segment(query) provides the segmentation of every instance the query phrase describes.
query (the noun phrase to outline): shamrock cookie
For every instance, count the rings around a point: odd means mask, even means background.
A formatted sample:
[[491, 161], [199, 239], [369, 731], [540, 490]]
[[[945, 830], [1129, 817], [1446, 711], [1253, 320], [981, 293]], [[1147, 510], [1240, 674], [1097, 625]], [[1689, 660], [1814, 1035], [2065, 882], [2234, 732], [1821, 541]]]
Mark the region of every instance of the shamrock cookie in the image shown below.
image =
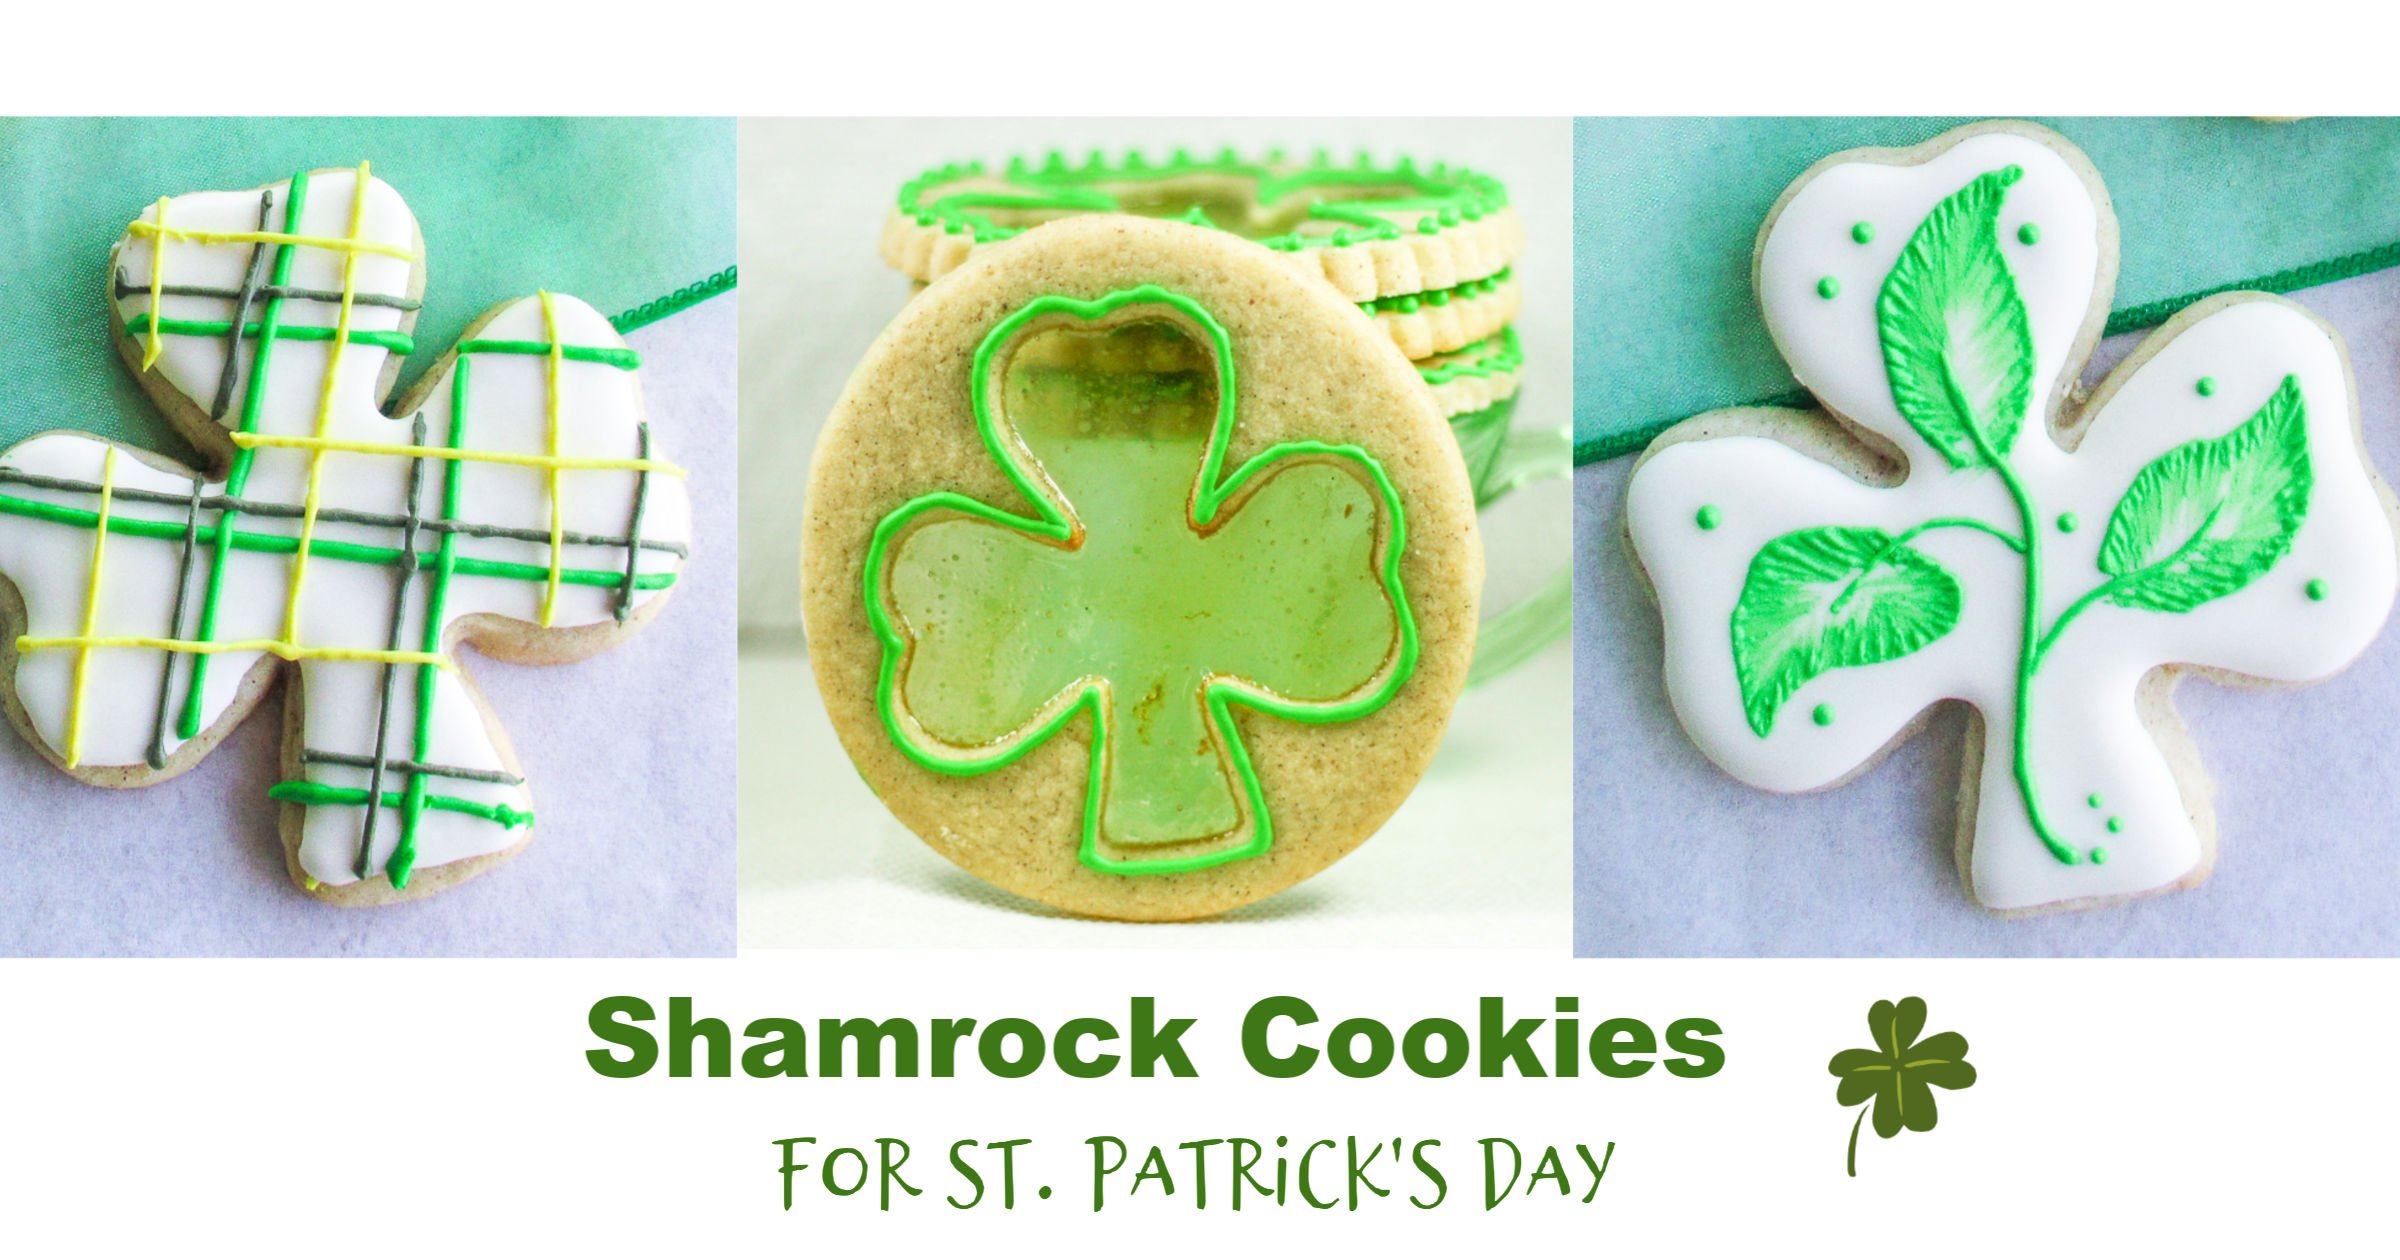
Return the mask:
[[2350, 363], [2336, 333], [2297, 304], [2257, 293], [2213, 297], [2169, 320], [2083, 400], [2074, 387], [2109, 310], [2118, 230], [2096, 171], [2066, 140], [2036, 126], [1988, 123], [1957, 130], [1917, 149], [1845, 152], [1811, 169], [1784, 195], [1761, 234], [1754, 275], [1770, 333], [1825, 412], [1749, 409], [1702, 415], [1661, 436], [1635, 470], [1627, 497], [1629, 539], [1665, 617], [1668, 691], [1687, 732], [1724, 769], [1758, 787], [1795, 792], [1841, 783], [1910, 734], [1937, 700], [1963, 698], [1979, 712], [1966, 760], [1958, 856], [1970, 893], [1995, 911], [2074, 907], [2200, 883], [2213, 864], [2214, 824], [2199, 758], [2168, 700], [2186, 673], [2261, 684], [2314, 682], [2337, 672], [2373, 642], [2395, 598], [2395, 537], [2389, 494], [2362, 452]]
[[9, 717], [48, 760], [87, 784], [136, 788], [192, 768], [286, 676], [281, 829], [291, 876], [317, 898], [349, 905], [424, 896], [487, 871], [529, 842], [536, 812], [503, 729], [461, 670], [459, 644], [523, 664], [572, 662], [620, 643], [659, 609], [689, 551], [690, 519], [682, 471], [667, 461], [644, 418], [636, 355], [592, 307], [547, 292], [495, 307], [388, 415], [379, 407], [409, 352], [425, 274], [425, 249], [408, 206], [362, 164], [356, 171], [313, 171], [257, 191], [162, 197], [115, 247], [109, 286], [120, 350], [146, 392], [213, 465], [205, 474], [83, 433], [48, 432], [0, 453], [0, 625], [0, 667]]
[[1001, 887], [1077, 912], [1122, 919], [1186, 919], [1257, 900], [1315, 873], [1367, 838], [1406, 797], [1433, 754], [1471, 658], [1482, 565], [1468, 480], [1423, 381], [1356, 308], [1323, 284], [1296, 284], [1277, 254], [1227, 233], [1130, 216], [1084, 214], [978, 253], [912, 301], [866, 355], [821, 435], [810, 480], [803, 597], [813, 665], [833, 722], [862, 775], [899, 818], [945, 856]]
[[921, 283], [936, 279], [978, 252], [1042, 223], [1092, 213], [1126, 213], [1198, 223], [1257, 241], [1297, 274], [1321, 278], [1368, 311], [1411, 360], [1454, 351], [1495, 334], [1514, 319], [1522, 298], [1510, 266], [1525, 244], [1522, 226], [1498, 179], [1441, 164], [1421, 168], [1407, 158], [1382, 166], [1365, 157], [1339, 164], [1322, 153], [1303, 163], [1272, 152], [1264, 161], [1245, 161], [1229, 150], [1207, 158], [1179, 150], [1156, 163], [1136, 152], [1113, 161], [1096, 152], [1079, 164], [1054, 151], [1038, 162], [1016, 157], [998, 174], [977, 163], [939, 167], [904, 185], [881, 242], [885, 261]]

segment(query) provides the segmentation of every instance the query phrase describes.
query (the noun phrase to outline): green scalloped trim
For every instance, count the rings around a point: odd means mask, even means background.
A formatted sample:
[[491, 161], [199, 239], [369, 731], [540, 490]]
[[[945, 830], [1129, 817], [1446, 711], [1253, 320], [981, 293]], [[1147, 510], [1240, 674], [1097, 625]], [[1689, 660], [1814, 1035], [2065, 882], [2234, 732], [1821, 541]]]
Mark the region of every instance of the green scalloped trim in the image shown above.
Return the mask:
[[1021, 155], [1010, 157], [1001, 176], [1026, 185], [1025, 191], [984, 190], [945, 196], [927, 196], [944, 185], [991, 174], [984, 162], [955, 163], [929, 169], [901, 186], [896, 209], [925, 227], [940, 226], [947, 234], [971, 233], [978, 245], [1008, 239], [1024, 230], [995, 223], [977, 209], [1054, 209], [1072, 212], [1105, 212], [1117, 209], [1117, 201], [1096, 184], [1134, 180], [1164, 180], [1200, 175], [1234, 175], [1258, 181], [1257, 202], [1269, 205], [1311, 184], [1403, 185], [1416, 189], [1417, 198], [1320, 200], [1310, 206], [1310, 217], [1345, 224], [1326, 235], [1288, 233], [1256, 242], [1282, 252], [1401, 239], [1406, 231], [1384, 215], [1421, 211], [1413, 229], [1424, 236], [1496, 213], [1510, 204], [1505, 186], [1496, 178], [1441, 162], [1421, 168], [1408, 156], [1380, 165], [1362, 150], [1349, 165], [1336, 164], [1322, 148], [1295, 169], [1277, 170], [1291, 161], [1283, 149], [1270, 149], [1260, 161], [1246, 161], [1231, 147], [1205, 158], [1178, 147], [1162, 162], [1153, 162], [1135, 149], [1114, 158], [1093, 149], [1080, 164], [1070, 162], [1062, 150], [1049, 149], [1038, 163]]
[[1436, 386], [1464, 378], [1487, 378], [1497, 375], [1519, 373], [1523, 366], [1523, 354], [1516, 330], [1512, 324], [1497, 334], [1436, 357], [1444, 361], [1435, 366], [1418, 365], [1419, 374], [1428, 385]]
[[617, 332], [622, 334], [658, 321], [734, 289], [737, 283], [738, 266], [729, 266], [706, 279], [625, 311], [612, 318], [610, 323]]

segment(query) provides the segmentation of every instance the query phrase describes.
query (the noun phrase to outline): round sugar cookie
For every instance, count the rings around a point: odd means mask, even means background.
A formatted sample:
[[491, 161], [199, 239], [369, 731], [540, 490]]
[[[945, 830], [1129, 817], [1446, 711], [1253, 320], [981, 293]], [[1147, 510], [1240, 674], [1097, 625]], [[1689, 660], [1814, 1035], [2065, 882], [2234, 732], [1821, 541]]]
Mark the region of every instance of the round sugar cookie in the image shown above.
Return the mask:
[[1219, 230], [1129, 216], [1085, 215], [1041, 226], [969, 259], [912, 301], [870, 349], [839, 400], [814, 453], [803, 547], [803, 601], [812, 663], [832, 721], [860, 773], [897, 817], [948, 859], [1002, 888], [1077, 913], [1132, 920], [1186, 920], [1258, 900], [1316, 873], [1369, 837], [1410, 793], [1435, 751], [1471, 659], [1483, 567], [1471, 492], [1455, 446], [1422, 378], [1367, 316], [1325, 284], [1298, 282], [1273, 252]]

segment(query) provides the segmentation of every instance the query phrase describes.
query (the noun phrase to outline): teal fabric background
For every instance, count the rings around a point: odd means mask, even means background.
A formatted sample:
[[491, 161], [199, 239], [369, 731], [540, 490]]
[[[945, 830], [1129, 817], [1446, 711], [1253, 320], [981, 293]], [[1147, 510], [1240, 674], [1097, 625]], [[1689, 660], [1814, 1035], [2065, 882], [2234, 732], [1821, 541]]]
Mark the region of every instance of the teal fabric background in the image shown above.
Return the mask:
[[[1756, 232], [1778, 196], [1809, 165], [1844, 148], [1919, 144], [1968, 119], [1886, 118], [1581, 118], [1576, 125], [1576, 429], [1579, 457], [1604, 457], [1637, 448], [1656, 429], [1707, 409], [1769, 400], [1797, 388], [1760, 322], [1749, 277]], [[2036, 118], [2084, 148], [2107, 184], [2120, 224], [2120, 274], [2112, 310], [2119, 311], [2400, 243], [2400, 119], [2312, 119], [2276, 125], [2245, 119]]]
[[187, 461], [194, 454], [158, 417], [115, 357], [106, 298], [108, 251], [130, 221], [161, 195], [260, 187], [304, 169], [353, 167], [363, 159], [406, 198], [420, 223], [427, 249], [427, 292], [404, 385], [449, 347], [470, 321], [498, 302], [546, 288], [581, 298], [611, 315], [706, 278], [735, 261], [735, 141], [727, 119], [327, 119], [0, 119], [0, 354], [0, 447], [47, 428], [74, 428], [132, 442]]

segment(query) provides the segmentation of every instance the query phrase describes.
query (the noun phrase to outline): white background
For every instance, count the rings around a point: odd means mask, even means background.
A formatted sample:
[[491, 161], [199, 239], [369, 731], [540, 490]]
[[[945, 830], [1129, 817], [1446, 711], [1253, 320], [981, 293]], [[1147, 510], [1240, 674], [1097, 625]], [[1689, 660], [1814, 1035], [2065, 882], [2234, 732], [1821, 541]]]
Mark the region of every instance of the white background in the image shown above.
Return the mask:
[[[1543, 1246], [1593, 1254], [2220, 1254], [2385, 1248], [2399, 1084], [2383, 1069], [2400, 973], [2389, 962], [1573, 962], [1556, 953], [1241, 952], [1167, 953], [754, 953], [736, 962], [19, 962], [0, 965], [0, 1227], [10, 1254], [641, 1254], [755, 1244], [757, 1254], [925, 1254], [935, 1241], [981, 1254], [1279, 1255], [1335, 1247], [1395, 1255]], [[442, 109], [804, 113], [1357, 112], [2207, 111], [2281, 114], [2393, 107], [2380, 8], [2304, 3], [2166, 13], [2050, 3], [1699, 6], [1425, 5], [1376, 10], [1271, 6], [768, 5], [685, 1], [660, 20], [633, 8], [466, 5], [238, 12], [177, 5], [19, 6], [0, 35], [0, 110]], [[908, 1213], [779, 1209], [771, 1138], [799, 1135], [1190, 1137], [1355, 1131], [1619, 1141], [1606, 1188], [1590, 1209], [1213, 1215]], [[1115, 1014], [1134, 991], [1201, 1018], [1199, 1082], [613, 1082], [583, 1068], [589, 1002], [615, 992], [691, 994], [721, 1014]], [[1729, 1066], [1714, 1080], [1258, 1083], [1236, 1067], [1225, 1039], [1251, 999], [1284, 990], [1393, 1019], [1464, 1012], [1481, 992], [1665, 1020], [1700, 1013], [1723, 1023]], [[1965, 1032], [1982, 1081], [1943, 1102], [1939, 1129], [1865, 1144], [1856, 1182], [1839, 1171], [1850, 1115], [1834, 1106], [1824, 1058], [1862, 1040], [1867, 1002], [1914, 991], [1931, 1000], [1932, 1026]]]

